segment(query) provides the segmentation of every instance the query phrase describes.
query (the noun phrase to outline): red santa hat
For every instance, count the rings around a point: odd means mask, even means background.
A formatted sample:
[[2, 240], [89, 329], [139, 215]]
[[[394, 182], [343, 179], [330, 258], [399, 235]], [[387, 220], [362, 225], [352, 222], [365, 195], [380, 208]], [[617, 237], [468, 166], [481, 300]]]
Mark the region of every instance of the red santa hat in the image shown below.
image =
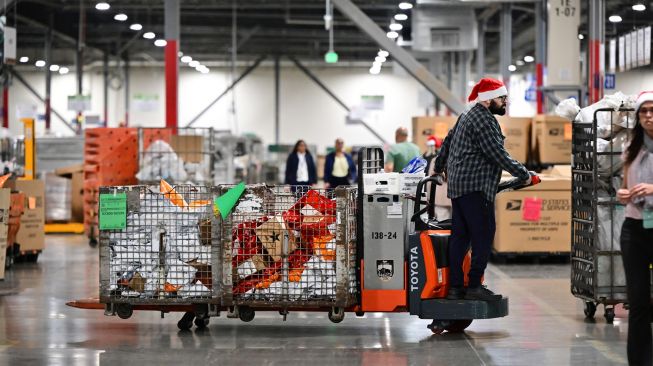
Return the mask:
[[653, 91], [644, 91], [639, 94], [637, 98], [635, 106], [635, 110], [638, 111], [643, 103], [653, 101]]
[[440, 148], [442, 144], [442, 141], [434, 135], [430, 135], [427, 139], [427, 146], [435, 146], [436, 148]]
[[481, 101], [487, 101], [499, 97], [507, 95], [508, 93], [504, 83], [498, 80], [490, 78], [482, 78], [473, 88], [468, 98], [468, 101], [471, 102], [476, 100]]

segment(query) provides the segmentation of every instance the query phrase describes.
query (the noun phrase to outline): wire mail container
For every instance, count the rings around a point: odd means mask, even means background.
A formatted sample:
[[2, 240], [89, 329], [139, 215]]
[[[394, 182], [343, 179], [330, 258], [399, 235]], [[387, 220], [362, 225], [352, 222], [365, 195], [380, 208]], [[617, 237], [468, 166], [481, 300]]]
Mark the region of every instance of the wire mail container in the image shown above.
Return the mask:
[[126, 224], [123, 229], [100, 230], [99, 240], [100, 254], [100, 301], [105, 304], [116, 303], [160, 305], [175, 304], [220, 303], [220, 259], [219, 222], [212, 211], [216, 188], [204, 186], [180, 185], [166, 188], [140, 185], [141, 186], [100, 187], [100, 228], [103, 220], [102, 209], [103, 195], [126, 194]]
[[213, 184], [215, 137], [212, 128], [138, 128], [139, 160], [139, 170], [136, 176], [140, 184], [151, 184], [163, 179], [171, 183], [183, 184], [188, 183], [203, 185]]
[[340, 187], [334, 190], [316, 189], [305, 186], [268, 186], [262, 184], [248, 186], [232, 213], [222, 222], [223, 282], [223, 306], [242, 305], [253, 307], [297, 308], [347, 307], [355, 304], [357, 287], [356, 270], [356, 203], [357, 189], [353, 187]]
[[592, 121], [573, 121], [572, 148], [572, 215], [571, 290], [573, 295], [586, 301], [585, 314], [589, 317], [593, 317], [597, 304], [606, 305], [606, 317], [610, 322], [614, 315], [614, 309], [607, 306], [626, 302], [626, 283], [620, 248], [620, 234], [625, 215], [625, 207], [616, 200], [616, 192], [622, 185], [622, 163], [621, 155], [627, 146], [629, 129], [633, 128], [635, 124], [631, 109], [599, 109], [595, 111]]

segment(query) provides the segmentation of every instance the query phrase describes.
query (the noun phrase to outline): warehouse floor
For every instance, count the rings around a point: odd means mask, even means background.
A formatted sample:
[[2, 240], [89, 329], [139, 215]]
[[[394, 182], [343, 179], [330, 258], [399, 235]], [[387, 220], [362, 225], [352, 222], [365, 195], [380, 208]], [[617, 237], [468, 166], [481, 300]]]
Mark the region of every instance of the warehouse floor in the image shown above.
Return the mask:
[[[627, 321], [623, 310], [618, 309], [614, 325], [607, 325], [602, 316], [593, 323], [584, 321], [581, 301], [571, 295], [569, 289], [569, 265], [491, 265], [486, 274], [490, 287], [510, 297], [510, 315], [505, 318], [473, 322], [466, 334], [434, 335], [425, 327], [429, 322], [404, 314], [367, 314], [362, 319], [349, 314], [341, 324], [332, 324], [324, 314], [291, 313], [285, 323], [277, 313], [257, 313], [255, 320], [248, 324], [235, 319], [213, 318], [208, 330], [180, 332], [175, 325], [181, 314], [167, 315], [164, 320], [155, 312], [136, 313], [130, 320], [104, 316], [102, 311], [81, 310], [65, 306], [66, 301], [95, 296], [98, 291], [98, 250], [88, 247], [86, 238], [79, 236], [47, 236], [46, 249], [36, 264], [20, 264], [15, 267], [1, 286], [5, 288], [16, 287], [20, 293], [0, 297], [0, 365], [162, 365], [238, 364], [257, 365], [448, 365], [606, 365], [625, 364]], [[602, 307], [596, 314], [602, 315]]]

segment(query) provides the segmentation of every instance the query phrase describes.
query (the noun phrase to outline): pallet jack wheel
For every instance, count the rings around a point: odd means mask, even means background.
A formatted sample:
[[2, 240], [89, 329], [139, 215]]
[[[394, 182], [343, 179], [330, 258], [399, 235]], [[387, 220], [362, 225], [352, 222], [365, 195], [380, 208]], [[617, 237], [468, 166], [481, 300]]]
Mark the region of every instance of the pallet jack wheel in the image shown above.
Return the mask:
[[192, 327], [193, 323], [193, 321], [195, 318], [195, 314], [192, 312], [186, 312], [178, 322], [177, 325], [179, 330], [188, 330]]
[[454, 320], [450, 325], [445, 328], [448, 332], [455, 333], [460, 333], [464, 331], [471, 324], [473, 320], [471, 319], [463, 319], [461, 320]]
[[442, 334], [445, 330], [451, 333], [461, 333], [472, 323], [473, 319], [460, 319], [458, 320], [433, 320], [433, 322], [427, 326], [434, 334]]
[[595, 315], [596, 311], [597, 308], [595, 303], [590, 301], [586, 302], [585, 303], [584, 313], [586, 318], [587, 319], [593, 319]]
[[337, 324], [338, 323], [342, 322], [344, 319], [345, 313], [343, 308], [337, 308], [337, 307], [331, 309], [328, 314], [328, 317], [330, 321]]
[[614, 307], [609, 307], [611, 308], [606, 307], [605, 310], [604, 316], [608, 324], [612, 324], [614, 320], [615, 316], [615, 312]]
[[239, 307], [238, 311], [240, 320], [245, 321], [243, 322], [248, 322], [252, 321], [255, 317], [255, 311], [251, 308], [247, 306], [242, 306], [244, 307]]
[[124, 319], [129, 319], [133, 314], [133, 309], [131, 305], [122, 303], [117, 305], [116, 312], [119, 318]]
[[194, 320], [194, 323], [198, 330], [199, 329], [204, 329], [209, 325], [210, 319], [208, 316], [198, 317], [197, 315]]

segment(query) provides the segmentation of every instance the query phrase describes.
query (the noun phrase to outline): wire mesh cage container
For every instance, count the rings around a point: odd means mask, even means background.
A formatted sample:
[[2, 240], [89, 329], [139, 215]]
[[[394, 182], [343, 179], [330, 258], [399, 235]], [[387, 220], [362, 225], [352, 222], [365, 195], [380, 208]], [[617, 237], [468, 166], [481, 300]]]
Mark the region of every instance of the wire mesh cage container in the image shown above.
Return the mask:
[[597, 305], [602, 303], [605, 307], [605, 317], [610, 323], [614, 318], [614, 305], [626, 302], [626, 284], [620, 248], [620, 234], [625, 215], [624, 206], [620, 204], [616, 198], [616, 192], [622, 185], [622, 163], [621, 155], [627, 146], [628, 130], [634, 127], [635, 121], [630, 109], [599, 109], [594, 112], [592, 121], [577, 121], [573, 123], [572, 132], [572, 217], [571, 288], [573, 294], [585, 301], [585, 315], [590, 318], [594, 317]]
[[100, 191], [99, 234], [100, 260], [100, 302], [107, 304], [150, 304], [154, 305], [219, 303], [220, 254], [219, 223], [213, 212], [213, 200], [216, 188], [204, 186], [180, 185], [173, 187], [162, 182], [159, 187], [151, 186], [102, 187]]
[[139, 128], [138, 133], [139, 159], [139, 170], [136, 176], [140, 183], [145, 184], [156, 183], [162, 178], [171, 183], [190, 183], [204, 185], [213, 184], [213, 156], [215, 136], [212, 128]]
[[[223, 306], [244, 305], [252, 307], [305, 308], [347, 307], [355, 304], [357, 287], [356, 271], [356, 205], [357, 189], [353, 187], [340, 187], [334, 190], [314, 189], [307, 186], [281, 186], [249, 185], [230, 216], [224, 220], [222, 226], [223, 278]], [[223, 185], [222, 190], [230, 188]]]

